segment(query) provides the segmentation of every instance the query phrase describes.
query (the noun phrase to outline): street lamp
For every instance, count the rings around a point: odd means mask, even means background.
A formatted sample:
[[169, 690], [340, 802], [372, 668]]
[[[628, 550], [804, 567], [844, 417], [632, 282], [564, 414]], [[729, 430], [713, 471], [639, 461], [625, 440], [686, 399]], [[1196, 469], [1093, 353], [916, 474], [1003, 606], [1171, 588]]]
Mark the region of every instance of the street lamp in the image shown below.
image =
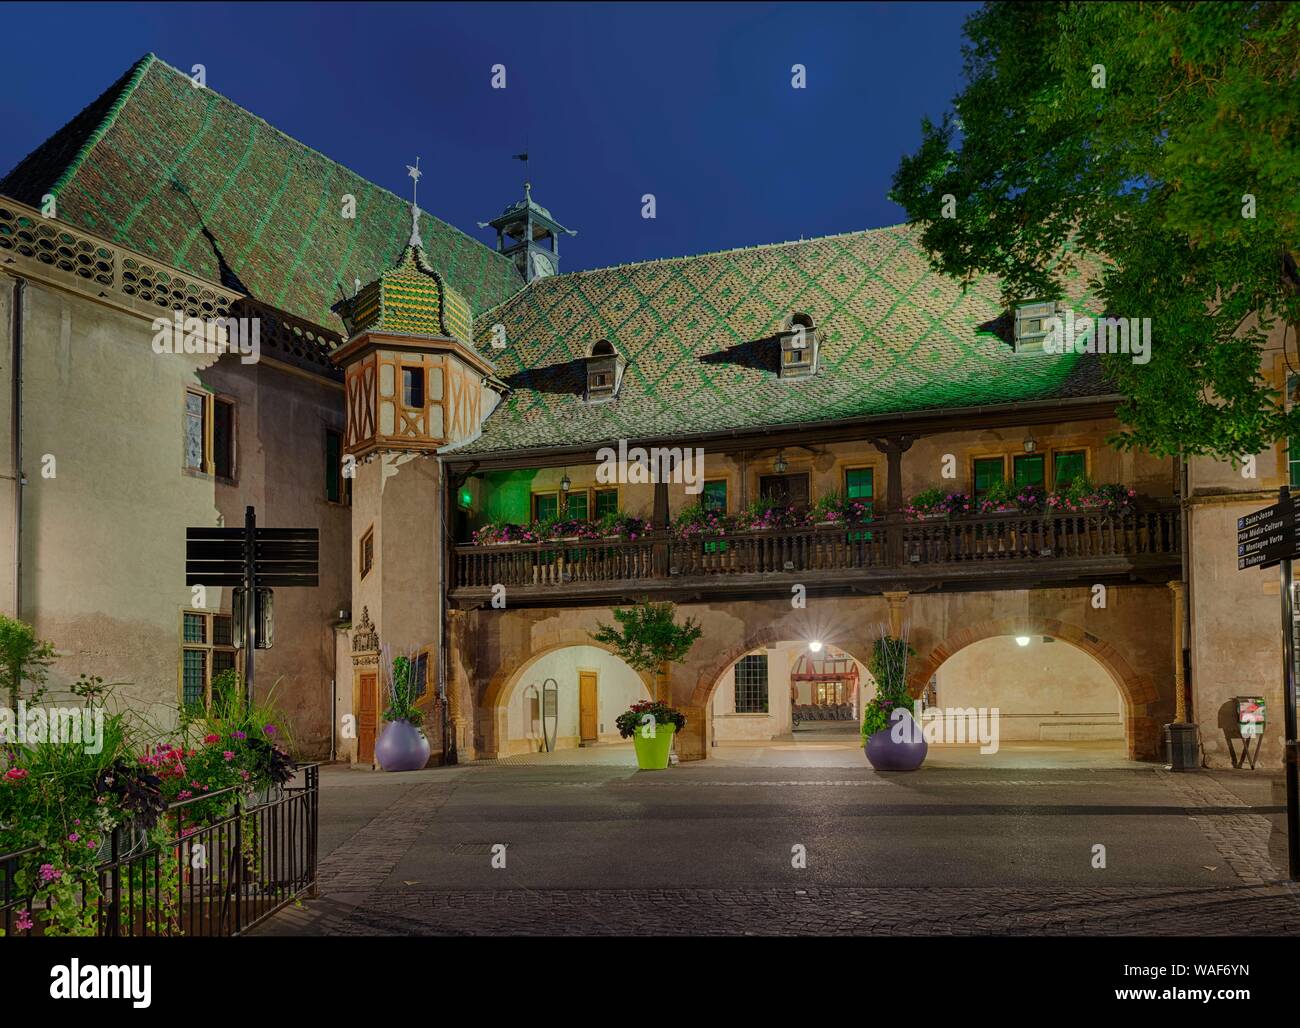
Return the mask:
[[774, 470], [777, 475], [781, 475], [785, 473], [788, 467], [783, 451], [779, 451], [774, 463]]
[[1026, 453], [1033, 453], [1036, 449], [1037, 443], [1031, 432], [1029, 432], [1023, 441], [1023, 448]]
[[562, 492], [567, 494], [570, 491], [572, 483], [567, 473], [567, 468], [560, 482], [560, 488]]

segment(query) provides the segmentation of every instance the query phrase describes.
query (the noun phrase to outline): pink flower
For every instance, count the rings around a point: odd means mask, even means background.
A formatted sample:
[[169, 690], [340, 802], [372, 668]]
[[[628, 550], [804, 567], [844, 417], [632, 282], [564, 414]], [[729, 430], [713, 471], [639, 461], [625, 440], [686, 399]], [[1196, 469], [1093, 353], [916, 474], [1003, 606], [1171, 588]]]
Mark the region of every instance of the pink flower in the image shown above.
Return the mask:
[[192, 797], [193, 793], [189, 790], [181, 790], [178, 794], [178, 799], [184, 800]]
[[80, 838], [79, 834], [74, 832], [67, 836], [69, 842], [76, 843]]
[[264, 727], [263, 731], [268, 735], [274, 735], [277, 731], [276, 726], [268, 724]]
[[5, 775], [6, 779], [13, 781], [19, 781], [26, 778], [29, 773], [26, 769], [18, 768], [10, 768]]
[[204, 737], [204, 744], [211, 744], [216, 742], [219, 740], [219, 736], [216, 734], [209, 734]]
[[39, 875], [43, 883], [48, 883], [56, 880], [61, 877], [62, 872], [55, 868], [49, 863], [44, 863], [39, 869]]
[[223, 758], [227, 761], [232, 761], [235, 757], [235, 753], [232, 751], [226, 750], [228, 751], [223, 751]]
[[29, 911], [23, 908], [19, 913], [16, 923], [17, 929], [21, 931], [28, 931], [32, 929], [33, 925]]

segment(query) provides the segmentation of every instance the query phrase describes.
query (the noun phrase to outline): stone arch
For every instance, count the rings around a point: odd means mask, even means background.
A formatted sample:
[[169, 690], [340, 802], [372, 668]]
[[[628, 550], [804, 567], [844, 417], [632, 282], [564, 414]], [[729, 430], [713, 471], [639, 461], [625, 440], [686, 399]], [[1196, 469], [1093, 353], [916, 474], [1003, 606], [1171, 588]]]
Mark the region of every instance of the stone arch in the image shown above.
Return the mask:
[[506, 715], [506, 707], [516, 688], [530, 668], [547, 655], [558, 651], [575, 647], [588, 647], [602, 651], [618, 659], [639, 678], [648, 695], [653, 696], [653, 683], [651, 677], [625, 663], [611, 646], [597, 642], [584, 629], [562, 628], [549, 635], [550, 641], [528, 652], [515, 661], [504, 662], [496, 669], [485, 688], [480, 706], [481, 713], [486, 714], [491, 734], [486, 740], [485, 752], [497, 753], [505, 742], [503, 721]]
[[1094, 658], [1106, 671], [1118, 689], [1124, 706], [1127, 755], [1129, 759], [1154, 759], [1158, 753], [1160, 726], [1149, 710], [1158, 700], [1158, 690], [1151, 675], [1138, 673], [1117, 649], [1081, 627], [1055, 619], [1033, 616], [1019, 616], [979, 622], [952, 634], [935, 646], [914, 665], [908, 677], [909, 690], [914, 697], [919, 696], [941, 665], [956, 653], [975, 642], [999, 636], [1046, 635], [1071, 644]]
[[[773, 644], [798, 638], [798, 634], [784, 624], [765, 626], [751, 634], [746, 640], [737, 646], [721, 651], [721, 655], [699, 671], [695, 688], [690, 700], [690, 706], [703, 708], [708, 705], [718, 684], [728, 669], [742, 657], [753, 650]], [[862, 657], [837, 641], [832, 641], [831, 645], [851, 656], [865, 668], [868, 663]]]

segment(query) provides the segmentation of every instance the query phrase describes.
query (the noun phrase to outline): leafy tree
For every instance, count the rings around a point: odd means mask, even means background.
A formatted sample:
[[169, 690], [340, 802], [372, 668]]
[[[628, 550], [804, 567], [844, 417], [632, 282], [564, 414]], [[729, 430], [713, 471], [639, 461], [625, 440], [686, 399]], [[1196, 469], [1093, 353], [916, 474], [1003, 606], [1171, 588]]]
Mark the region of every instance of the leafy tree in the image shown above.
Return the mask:
[[38, 701], [44, 691], [42, 687], [48, 675], [48, 669], [56, 654], [51, 643], [38, 639], [32, 626], [4, 615], [0, 615], [0, 688], [8, 690], [9, 708], [16, 711], [25, 683], [33, 689], [28, 698], [33, 702]]
[[[1260, 346], [1280, 317], [1293, 344], [1300, 313], [1297, 233], [1300, 229], [1300, 5], [1279, 3], [1023, 3], [988, 3], [965, 26], [965, 87], [939, 125], [924, 121], [920, 148], [900, 162], [891, 195], [923, 229], [922, 237], [935, 269], [968, 282], [980, 274], [1000, 275], [1006, 304], [1063, 295], [1062, 282], [1081, 252], [1102, 256], [1102, 274], [1092, 283], [1109, 315], [1152, 318], [1151, 360], [1143, 366], [1120, 354], [1105, 356], [1103, 366], [1126, 399], [1117, 413], [1128, 426], [1113, 441], [1167, 455], [1206, 454], [1234, 460], [1300, 432], [1300, 413], [1288, 412], [1260, 371]], [[955, 216], [943, 217], [946, 194], [955, 199]]]
[[655, 699], [667, 702], [670, 698], [668, 688], [670, 664], [682, 660], [703, 631], [693, 617], [679, 625], [674, 618], [675, 609], [672, 603], [655, 604], [647, 600], [632, 607], [612, 610], [619, 627], [598, 623], [597, 631], [590, 634], [593, 640], [609, 646], [634, 669], [655, 673], [656, 677]]

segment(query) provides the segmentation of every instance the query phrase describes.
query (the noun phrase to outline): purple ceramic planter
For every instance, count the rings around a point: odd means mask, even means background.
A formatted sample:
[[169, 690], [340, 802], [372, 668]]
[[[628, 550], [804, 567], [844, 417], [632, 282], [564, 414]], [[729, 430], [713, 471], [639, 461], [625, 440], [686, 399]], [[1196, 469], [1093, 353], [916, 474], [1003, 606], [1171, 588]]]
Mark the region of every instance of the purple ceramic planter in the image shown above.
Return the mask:
[[422, 769], [430, 757], [430, 745], [423, 732], [417, 727], [403, 720], [386, 724], [375, 745], [375, 759], [384, 771], [405, 771]]
[[928, 745], [922, 736], [921, 731], [909, 714], [907, 718], [909, 724], [901, 731], [902, 741], [893, 738], [894, 725], [869, 735], [863, 747], [866, 757], [874, 769], [885, 771], [913, 771], [920, 767], [928, 753]]

